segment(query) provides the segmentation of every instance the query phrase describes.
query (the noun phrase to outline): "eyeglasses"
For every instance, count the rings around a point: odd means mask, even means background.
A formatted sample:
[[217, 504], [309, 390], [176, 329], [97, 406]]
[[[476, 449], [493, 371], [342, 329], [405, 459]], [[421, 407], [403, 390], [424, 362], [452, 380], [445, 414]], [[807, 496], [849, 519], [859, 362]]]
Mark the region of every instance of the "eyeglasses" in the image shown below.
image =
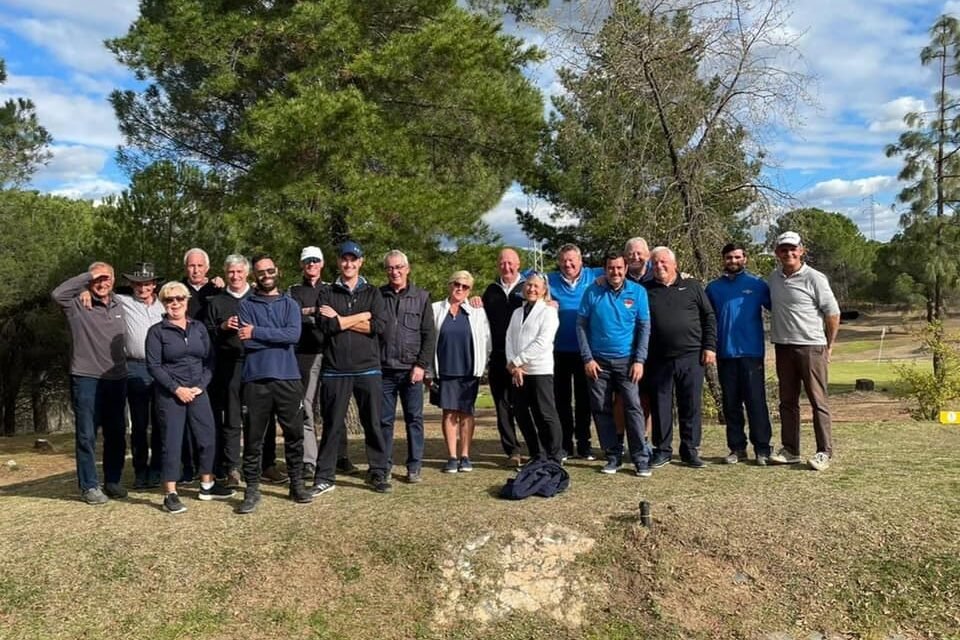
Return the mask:
[[163, 299], [163, 304], [168, 304], [174, 302], [182, 303], [187, 300], [187, 297], [182, 295], [177, 295], [173, 296], [170, 296]]
[[302, 264], [306, 265], [310, 265], [320, 263], [323, 261], [320, 258], [310, 257], [303, 260], [302, 259]]
[[451, 282], [451, 287], [456, 290], [468, 290], [472, 287], [466, 283], [454, 282], [452, 284]]
[[395, 266], [387, 266], [385, 267], [386, 271], [390, 272], [395, 271], [400, 271], [404, 269], [406, 265], [397, 265]]
[[273, 276], [277, 274], [278, 270], [274, 268], [265, 269], [256, 271], [256, 274], [258, 277], [263, 276]]

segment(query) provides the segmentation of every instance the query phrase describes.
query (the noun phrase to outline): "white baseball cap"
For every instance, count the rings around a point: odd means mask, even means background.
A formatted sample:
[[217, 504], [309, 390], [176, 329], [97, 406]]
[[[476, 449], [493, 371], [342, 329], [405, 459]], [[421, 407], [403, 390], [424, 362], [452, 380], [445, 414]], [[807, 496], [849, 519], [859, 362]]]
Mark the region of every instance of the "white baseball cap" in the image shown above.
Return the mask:
[[323, 255], [321, 249], [315, 246], [306, 246], [302, 251], [300, 257], [301, 262], [310, 258], [314, 258], [323, 261]]
[[776, 246], [787, 245], [798, 246], [802, 245], [801, 237], [797, 232], [789, 231], [779, 235], [776, 242]]

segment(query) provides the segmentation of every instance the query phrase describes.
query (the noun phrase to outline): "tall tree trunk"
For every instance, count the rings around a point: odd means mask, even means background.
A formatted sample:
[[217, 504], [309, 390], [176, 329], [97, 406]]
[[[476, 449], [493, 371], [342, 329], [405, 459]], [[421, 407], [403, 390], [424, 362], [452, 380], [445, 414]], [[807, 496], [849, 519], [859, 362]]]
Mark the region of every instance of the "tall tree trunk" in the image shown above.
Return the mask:
[[33, 429], [35, 433], [44, 434], [49, 433], [50, 429], [49, 421], [48, 400], [44, 391], [47, 375], [46, 371], [41, 371], [35, 377], [31, 385], [31, 403], [33, 419]]

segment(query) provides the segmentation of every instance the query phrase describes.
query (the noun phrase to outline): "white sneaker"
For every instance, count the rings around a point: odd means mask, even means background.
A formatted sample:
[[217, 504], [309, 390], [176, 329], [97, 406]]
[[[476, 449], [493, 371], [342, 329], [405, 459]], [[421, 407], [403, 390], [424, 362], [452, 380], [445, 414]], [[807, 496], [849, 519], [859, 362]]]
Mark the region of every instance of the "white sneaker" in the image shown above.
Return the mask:
[[830, 456], [825, 452], [818, 452], [807, 462], [811, 469], [818, 471], [822, 471], [828, 469], [830, 465]]
[[793, 454], [785, 448], [781, 448], [774, 454], [769, 457], [769, 462], [777, 464], [797, 464], [801, 462], [801, 459], [799, 455]]

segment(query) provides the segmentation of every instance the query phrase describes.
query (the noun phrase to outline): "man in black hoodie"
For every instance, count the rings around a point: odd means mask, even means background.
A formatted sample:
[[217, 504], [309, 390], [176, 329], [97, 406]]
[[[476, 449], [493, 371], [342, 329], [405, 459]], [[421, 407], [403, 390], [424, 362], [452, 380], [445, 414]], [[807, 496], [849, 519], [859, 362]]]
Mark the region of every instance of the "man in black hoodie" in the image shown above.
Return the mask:
[[325, 339], [321, 372], [322, 379], [321, 400], [324, 427], [319, 449], [314, 490], [314, 496], [330, 491], [335, 487], [335, 469], [340, 443], [346, 436], [345, 419], [350, 397], [354, 397], [364, 432], [369, 469], [367, 480], [375, 491], [385, 493], [392, 489], [387, 478], [387, 457], [380, 425], [382, 383], [379, 340], [386, 323], [384, 300], [379, 290], [359, 275], [363, 262], [363, 251], [355, 241], [345, 241], [338, 250], [340, 275], [334, 283], [323, 287], [318, 298], [317, 320]]
[[699, 455], [701, 436], [701, 398], [705, 366], [716, 361], [716, 329], [715, 314], [700, 281], [679, 274], [675, 255], [669, 248], [660, 246], [651, 251], [653, 279], [642, 283], [647, 290], [652, 323], [649, 347], [647, 379], [652, 396], [653, 432], [652, 443], [654, 450], [649, 467], [656, 469], [669, 463], [672, 455], [672, 403], [675, 389], [680, 438], [680, 455], [683, 463], [694, 468], [704, 467], [704, 463]]

